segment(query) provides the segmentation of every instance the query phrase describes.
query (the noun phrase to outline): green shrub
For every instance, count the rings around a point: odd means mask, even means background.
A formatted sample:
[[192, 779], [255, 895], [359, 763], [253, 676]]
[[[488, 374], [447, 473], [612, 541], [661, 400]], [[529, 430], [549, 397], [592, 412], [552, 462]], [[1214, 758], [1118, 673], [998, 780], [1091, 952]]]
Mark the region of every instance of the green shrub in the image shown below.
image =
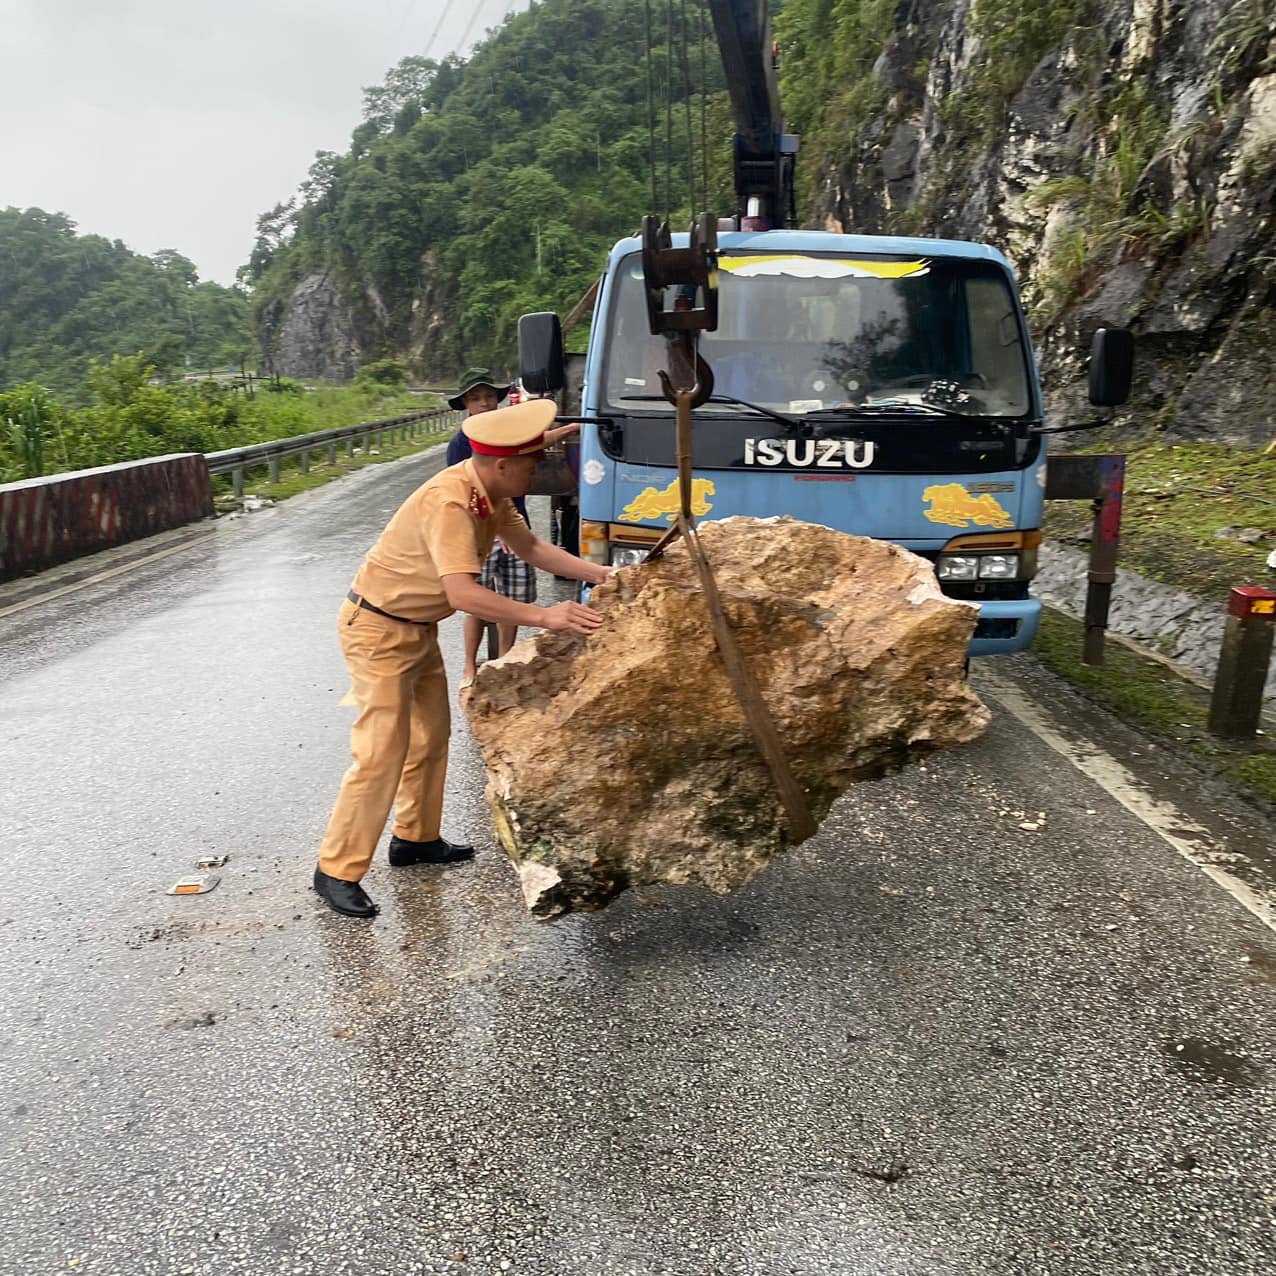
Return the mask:
[[379, 387], [392, 388], [402, 387], [407, 381], [407, 370], [401, 362], [392, 358], [385, 358], [362, 365], [355, 378], [357, 384], [371, 384]]

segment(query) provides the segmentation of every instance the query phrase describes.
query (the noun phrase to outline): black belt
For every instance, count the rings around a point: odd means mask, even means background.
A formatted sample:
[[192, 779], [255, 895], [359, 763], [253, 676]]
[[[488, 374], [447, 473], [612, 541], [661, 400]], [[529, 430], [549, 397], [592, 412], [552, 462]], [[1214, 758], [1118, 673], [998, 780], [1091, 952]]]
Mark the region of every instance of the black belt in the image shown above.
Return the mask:
[[421, 626], [434, 624], [434, 621], [423, 621], [406, 618], [392, 614], [376, 606], [352, 590], [347, 593], [348, 600], [361, 608], [382, 616], [399, 622]]

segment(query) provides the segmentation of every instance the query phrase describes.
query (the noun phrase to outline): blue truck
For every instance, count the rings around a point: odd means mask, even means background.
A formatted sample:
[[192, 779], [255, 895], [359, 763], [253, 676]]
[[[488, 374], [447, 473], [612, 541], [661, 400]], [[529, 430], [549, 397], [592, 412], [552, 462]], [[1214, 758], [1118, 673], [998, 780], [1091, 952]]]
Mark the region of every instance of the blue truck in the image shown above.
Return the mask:
[[[979, 243], [788, 229], [796, 139], [786, 134], [778, 110], [765, 0], [710, 0], [736, 116], [736, 216], [703, 235], [662, 236], [671, 256], [707, 256], [706, 286], [652, 286], [649, 230], [615, 244], [599, 282], [580, 392], [579, 552], [596, 562], [639, 562], [675, 520], [679, 509], [674, 407], [660, 381], [672, 339], [659, 320], [678, 326], [677, 311], [712, 305], [695, 334], [694, 353], [711, 372], [712, 392], [696, 406], [693, 431], [693, 514], [698, 518], [785, 515], [902, 545], [933, 561], [944, 593], [980, 606], [972, 656], [1022, 651], [1035, 636], [1042, 606], [1032, 596], [1047, 478], [1042, 396], [1031, 341], [1012, 266], [998, 250]], [[566, 383], [558, 316], [542, 312], [519, 322], [522, 380], [533, 391], [554, 392]], [[1095, 336], [1090, 369], [1092, 403], [1113, 405], [1127, 396], [1133, 362], [1129, 333], [1101, 329]]]

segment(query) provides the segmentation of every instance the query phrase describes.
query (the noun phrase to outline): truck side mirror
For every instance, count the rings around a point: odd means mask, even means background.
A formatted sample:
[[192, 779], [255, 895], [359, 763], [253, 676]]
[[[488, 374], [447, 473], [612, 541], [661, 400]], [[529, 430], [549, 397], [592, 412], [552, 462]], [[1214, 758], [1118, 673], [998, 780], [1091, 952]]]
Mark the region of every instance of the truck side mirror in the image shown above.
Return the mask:
[[518, 322], [518, 340], [520, 377], [524, 386], [530, 393], [542, 395], [555, 393], [563, 388], [565, 383], [562, 330], [558, 314], [551, 312], [538, 312], [521, 316]]
[[1092, 341], [1089, 368], [1089, 401], [1096, 406], [1114, 407], [1125, 403], [1130, 395], [1134, 365], [1134, 336], [1129, 330], [1101, 328], [1095, 332]]

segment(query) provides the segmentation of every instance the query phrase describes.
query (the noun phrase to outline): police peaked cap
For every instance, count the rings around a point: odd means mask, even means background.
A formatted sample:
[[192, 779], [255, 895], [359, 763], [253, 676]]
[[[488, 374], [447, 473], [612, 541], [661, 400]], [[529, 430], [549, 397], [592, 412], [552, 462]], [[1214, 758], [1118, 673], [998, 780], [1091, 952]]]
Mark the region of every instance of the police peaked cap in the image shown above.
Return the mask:
[[545, 432], [556, 417], [557, 407], [553, 399], [536, 399], [508, 407], [469, 416], [461, 426], [475, 454], [504, 457], [536, 453], [546, 448]]

